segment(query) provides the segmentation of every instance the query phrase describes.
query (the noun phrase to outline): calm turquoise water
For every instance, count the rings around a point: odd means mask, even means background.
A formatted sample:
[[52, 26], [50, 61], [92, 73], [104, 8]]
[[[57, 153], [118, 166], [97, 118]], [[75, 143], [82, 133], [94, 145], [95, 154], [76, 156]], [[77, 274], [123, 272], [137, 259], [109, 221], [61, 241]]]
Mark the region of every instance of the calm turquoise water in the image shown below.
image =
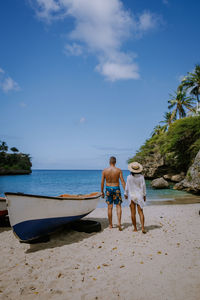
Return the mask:
[[[19, 192], [33, 194], [55, 196], [66, 193], [73, 194], [83, 194], [93, 192], [100, 191], [101, 175], [101, 171], [97, 170], [33, 170], [32, 174], [28, 175], [8, 176], [0, 176], [0, 196], [4, 196], [4, 192]], [[149, 205], [154, 201], [172, 200], [177, 197], [183, 197], [189, 194], [181, 191], [177, 191], [170, 189], [155, 190], [151, 188], [150, 181], [146, 181], [147, 189], [147, 198]], [[99, 203], [99, 207], [105, 206], [105, 201], [102, 199]], [[123, 171], [124, 179], [129, 175], [129, 171]], [[127, 201], [124, 199], [123, 206], [127, 206]]]

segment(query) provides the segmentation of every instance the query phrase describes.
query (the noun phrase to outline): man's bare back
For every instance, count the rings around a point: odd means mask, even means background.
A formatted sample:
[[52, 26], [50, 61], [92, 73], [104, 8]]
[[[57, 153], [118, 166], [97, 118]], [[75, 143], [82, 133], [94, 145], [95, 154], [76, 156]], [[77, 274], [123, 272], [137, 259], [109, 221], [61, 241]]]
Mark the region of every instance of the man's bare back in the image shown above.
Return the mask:
[[102, 174], [104, 177], [106, 181], [106, 186], [119, 186], [119, 179], [121, 179], [123, 185], [123, 178], [121, 169], [118, 168], [114, 166], [111, 166], [103, 170], [103, 174]]

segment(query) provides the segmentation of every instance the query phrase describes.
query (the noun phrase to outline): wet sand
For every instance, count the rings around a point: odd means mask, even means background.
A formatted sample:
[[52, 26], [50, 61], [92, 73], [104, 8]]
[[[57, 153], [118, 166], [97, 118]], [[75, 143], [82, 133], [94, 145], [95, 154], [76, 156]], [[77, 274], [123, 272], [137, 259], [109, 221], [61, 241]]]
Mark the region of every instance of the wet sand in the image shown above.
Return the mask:
[[160, 199], [159, 201], [153, 200], [148, 201], [147, 205], [178, 205], [191, 204], [195, 204], [200, 203], [200, 196], [194, 195], [187, 194], [189, 195], [178, 197], [171, 198], [169, 199], [165, 199], [163, 196], [162, 202]]

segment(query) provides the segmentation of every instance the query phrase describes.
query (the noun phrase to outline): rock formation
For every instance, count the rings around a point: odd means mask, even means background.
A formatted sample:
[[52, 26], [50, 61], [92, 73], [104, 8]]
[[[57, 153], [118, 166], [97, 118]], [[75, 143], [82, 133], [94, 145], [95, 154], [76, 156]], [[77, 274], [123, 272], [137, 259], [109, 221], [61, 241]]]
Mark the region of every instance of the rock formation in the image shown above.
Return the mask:
[[180, 172], [182, 173], [171, 176], [171, 179], [170, 180], [174, 182], [179, 182], [183, 180], [185, 176], [184, 172]]
[[154, 179], [151, 183], [152, 187], [156, 189], [160, 189], [167, 188], [169, 187], [169, 183], [162, 177], [160, 178]]
[[196, 156], [194, 162], [188, 170], [185, 179], [175, 185], [174, 188], [175, 189], [182, 190], [180, 189], [186, 190], [186, 191], [195, 193], [200, 194], [200, 149]]
[[[145, 178], [149, 179], [153, 179], [161, 177], [163, 177], [163, 175], [171, 171], [171, 169], [165, 163], [164, 157], [163, 157], [159, 151], [155, 151], [157, 152], [152, 153], [152, 155], [148, 155], [139, 162], [142, 163], [144, 171], [144, 174]], [[175, 174], [174, 172], [173, 174]]]

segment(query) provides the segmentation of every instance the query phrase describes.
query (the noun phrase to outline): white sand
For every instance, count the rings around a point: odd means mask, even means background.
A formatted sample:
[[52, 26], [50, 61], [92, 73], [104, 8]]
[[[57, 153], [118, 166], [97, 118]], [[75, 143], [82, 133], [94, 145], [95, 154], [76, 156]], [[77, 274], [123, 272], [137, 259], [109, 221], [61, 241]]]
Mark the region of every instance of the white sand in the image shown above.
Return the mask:
[[[0, 228], [0, 299], [43, 299], [76, 299], [93, 299], [160, 300], [200, 300], [200, 218], [199, 214], [200, 204], [189, 204], [191, 205], [155, 206], [149, 206], [144, 209], [148, 232], [145, 236], [141, 232], [133, 233], [130, 218], [129, 208], [123, 208], [123, 220], [124, 230], [120, 233], [117, 228], [111, 230], [107, 228], [107, 216], [106, 209], [96, 209], [89, 217], [99, 220], [102, 224], [103, 229], [101, 233], [89, 234], [65, 230], [53, 235], [50, 242], [32, 245], [19, 243], [9, 228]], [[113, 223], [116, 224], [116, 216]]]

